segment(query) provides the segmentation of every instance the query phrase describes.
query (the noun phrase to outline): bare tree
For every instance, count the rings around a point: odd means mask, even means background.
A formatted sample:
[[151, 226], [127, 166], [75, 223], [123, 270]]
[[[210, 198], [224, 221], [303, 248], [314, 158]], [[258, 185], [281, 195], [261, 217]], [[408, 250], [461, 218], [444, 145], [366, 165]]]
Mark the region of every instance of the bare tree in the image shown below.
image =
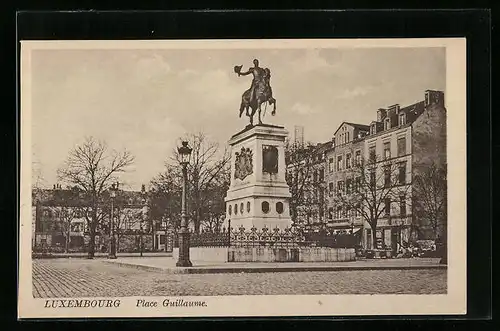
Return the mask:
[[[324, 193], [325, 192], [322, 182], [312, 176], [319, 169], [323, 169], [323, 165], [316, 161], [317, 152], [316, 147], [309, 143], [304, 146], [300, 143], [287, 141], [285, 145], [285, 156], [287, 165], [286, 176], [286, 180], [289, 186], [291, 195], [290, 202], [289, 201], [292, 221], [295, 224], [305, 219], [308, 224], [312, 216], [318, 213], [320, 218], [325, 209]], [[315, 166], [319, 164], [319, 168]]]
[[93, 259], [95, 251], [95, 240], [96, 232], [104, 219], [105, 211], [105, 200], [107, 191], [113, 181], [117, 181], [117, 175], [125, 171], [134, 161], [134, 157], [126, 150], [121, 152], [110, 150], [104, 142], [98, 141], [91, 137], [85, 139], [83, 143], [75, 147], [69, 154], [64, 166], [58, 169], [58, 175], [60, 180], [72, 185], [76, 186], [83, 191], [87, 202], [85, 209], [85, 215], [90, 236], [88, 257]]
[[354, 212], [358, 214], [370, 225], [371, 231], [371, 241], [372, 249], [376, 246], [375, 238], [378, 222], [381, 217], [386, 216], [390, 217], [391, 213], [391, 204], [403, 197], [405, 198], [405, 207], [411, 199], [407, 199], [406, 196], [411, 184], [406, 177], [406, 171], [401, 175], [398, 163], [387, 160], [383, 160], [379, 161], [375, 156], [367, 160], [361, 159], [354, 165], [350, 174], [345, 181], [339, 182], [333, 199], [338, 211], [344, 215]]
[[431, 164], [415, 169], [414, 183], [413, 187], [414, 205], [414, 214], [418, 222], [417, 226], [424, 231], [430, 227], [435, 240], [439, 237], [444, 241], [446, 240], [447, 212], [447, 176], [446, 165], [440, 166], [433, 162]]
[[74, 207], [70, 206], [61, 206], [60, 209], [60, 214], [61, 229], [63, 233], [64, 231], [65, 241], [65, 250], [66, 254], [69, 250], [70, 242], [70, 236], [72, 229], [72, 221], [75, 219], [78, 212], [78, 209]]
[[159, 174], [152, 179], [150, 185], [151, 198], [150, 203], [150, 217], [154, 220], [159, 221], [166, 220], [171, 221], [171, 225], [176, 229], [180, 226], [181, 203], [182, 183], [182, 179], [178, 166], [167, 164], [165, 171]]
[[116, 236], [116, 249], [119, 253], [119, 247], [120, 241], [128, 232], [129, 234], [131, 229], [137, 238], [137, 231], [132, 230], [137, 230], [137, 225], [141, 223], [142, 219], [142, 210], [137, 208], [128, 208], [128, 206], [118, 206], [115, 210], [115, 222], [113, 222], [114, 226], [114, 232]]
[[214, 183], [208, 187], [206, 192], [204, 193], [208, 201], [203, 213], [205, 216], [202, 224], [205, 229], [211, 232], [218, 232], [220, 231], [225, 218], [225, 203], [224, 198], [230, 183], [230, 173], [229, 169], [224, 169], [224, 170]]
[[[221, 181], [220, 179], [228, 170], [230, 155], [227, 148], [221, 149], [218, 143], [208, 139], [204, 133], [200, 132], [195, 134], [190, 134], [182, 140], [188, 141], [189, 145], [192, 149], [191, 159], [187, 170], [188, 174], [188, 200], [189, 210], [194, 226], [195, 232], [199, 234], [202, 221], [207, 217], [206, 213], [209, 200], [208, 192]], [[179, 165], [180, 156], [175, 148], [169, 161], [166, 165], [170, 175], [173, 175], [180, 180], [182, 179], [181, 168]], [[181, 183], [176, 180], [172, 184]]]

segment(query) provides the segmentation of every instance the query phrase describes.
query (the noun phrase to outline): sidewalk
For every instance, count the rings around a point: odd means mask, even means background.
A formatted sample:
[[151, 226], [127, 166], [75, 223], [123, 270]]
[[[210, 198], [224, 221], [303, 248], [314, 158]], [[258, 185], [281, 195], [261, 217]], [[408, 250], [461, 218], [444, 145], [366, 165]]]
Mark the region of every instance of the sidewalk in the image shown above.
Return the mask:
[[227, 262], [192, 261], [193, 267], [187, 268], [175, 266], [176, 260], [173, 258], [142, 258], [119, 258], [115, 260], [105, 260], [104, 263], [114, 264], [119, 266], [175, 274], [206, 274], [229, 273], [251, 273], [274, 272], [296, 272], [319, 271], [340, 271], [363, 270], [397, 270], [420, 269], [447, 269], [446, 265], [439, 264], [439, 258], [392, 259], [375, 259], [361, 260], [349, 262], [318, 262], [314, 263], [310, 262], [262, 263], [255, 262], [251, 263]]
[[[140, 256], [140, 253], [117, 253], [117, 258], [128, 257], [147, 258], [168, 257], [172, 257], [172, 253], [160, 252], [143, 252], [143, 257]], [[35, 258], [45, 258], [43, 259], [50, 258], [87, 258], [88, 254], [89, 253], [49, 253], [43, 256], [42, 253], [37, 253]], [[95, 252], [94, 258], [107, 258], [108, 253]]]

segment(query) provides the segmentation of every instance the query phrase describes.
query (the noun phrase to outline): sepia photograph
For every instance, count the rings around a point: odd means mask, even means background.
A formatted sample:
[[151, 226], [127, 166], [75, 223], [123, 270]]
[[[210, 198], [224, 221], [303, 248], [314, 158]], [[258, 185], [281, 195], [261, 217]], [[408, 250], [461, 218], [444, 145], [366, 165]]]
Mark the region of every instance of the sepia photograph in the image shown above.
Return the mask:
[[460, 94], [465, 88], [465, 41], [458, 39], [391, 40], [325, 40], [98, 42], [23, 42], [21, 47], [22, 125], [22, 192], [20, 254], [20, 311], [38, 316], [223, 316], [233, 304], [236, 315], [337, 314], [387, 314], [391, 311], [403, 314], [405, 308], [432, 313], [465, 313], [465, 102]]

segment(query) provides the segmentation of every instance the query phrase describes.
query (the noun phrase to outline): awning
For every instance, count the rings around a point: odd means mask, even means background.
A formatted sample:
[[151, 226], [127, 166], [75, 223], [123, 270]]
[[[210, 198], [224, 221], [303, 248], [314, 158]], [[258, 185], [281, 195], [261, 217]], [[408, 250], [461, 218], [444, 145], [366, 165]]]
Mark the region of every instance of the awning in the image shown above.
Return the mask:
[[[331, 231], [335, 234], [337, 234], [343, 231], [347, 232], [347, 234], [350, 234], [350, 231], [353, 229], [349, 227], [350, 228], [347, 228], [335, 230]], [[353, 233], [354, 234], [355, 234], [361, 230], [361, 228], [354, 228]]]

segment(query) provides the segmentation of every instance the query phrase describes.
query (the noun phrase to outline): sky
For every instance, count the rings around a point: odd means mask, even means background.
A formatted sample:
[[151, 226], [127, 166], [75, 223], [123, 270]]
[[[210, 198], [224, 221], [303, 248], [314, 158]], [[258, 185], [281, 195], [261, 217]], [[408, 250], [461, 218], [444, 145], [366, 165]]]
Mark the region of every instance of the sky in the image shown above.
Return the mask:
[[164, 164], [181, 137], [188, 133], [203, 132], [223, 148], [231, 136], [249, 123], [246, 117], [238, 118], [241, 95], [250, 86], [251, 76], [238, 77], [233, 71], [234, 65], [243, 65], [243, 71], [250, 67], [254, 58], [259, 59], [261, 66], [271, 69], [271, 84], [277, 104], [277, 116], [270, 116], [270, 106], [263, 121], [270, 124], [283, 125], [292, 134], [296, 125], [304, 126], [304, 139], [315, 143], [329, 141], [342, 121], [367, 124], [376, 118], [376, 109], [399, 103], [402, 107], [423, 100], [426, 88], [445, 91], [446, 71], [445, 48], [272, 49], [126, 49], [34, 50], [31, 55], [32, 113], [32, 151], [35, 169], [42, 175], [44, 185], [50, 187], [57, 182], [57, 169], [62, 166], [70, 150], [89, 136], [106, 141], [109, 147], [119, 150], [126, 148], [135, 156], [135, 163], [121, 179], [129, 189], [139, 189], [165, 168]]

